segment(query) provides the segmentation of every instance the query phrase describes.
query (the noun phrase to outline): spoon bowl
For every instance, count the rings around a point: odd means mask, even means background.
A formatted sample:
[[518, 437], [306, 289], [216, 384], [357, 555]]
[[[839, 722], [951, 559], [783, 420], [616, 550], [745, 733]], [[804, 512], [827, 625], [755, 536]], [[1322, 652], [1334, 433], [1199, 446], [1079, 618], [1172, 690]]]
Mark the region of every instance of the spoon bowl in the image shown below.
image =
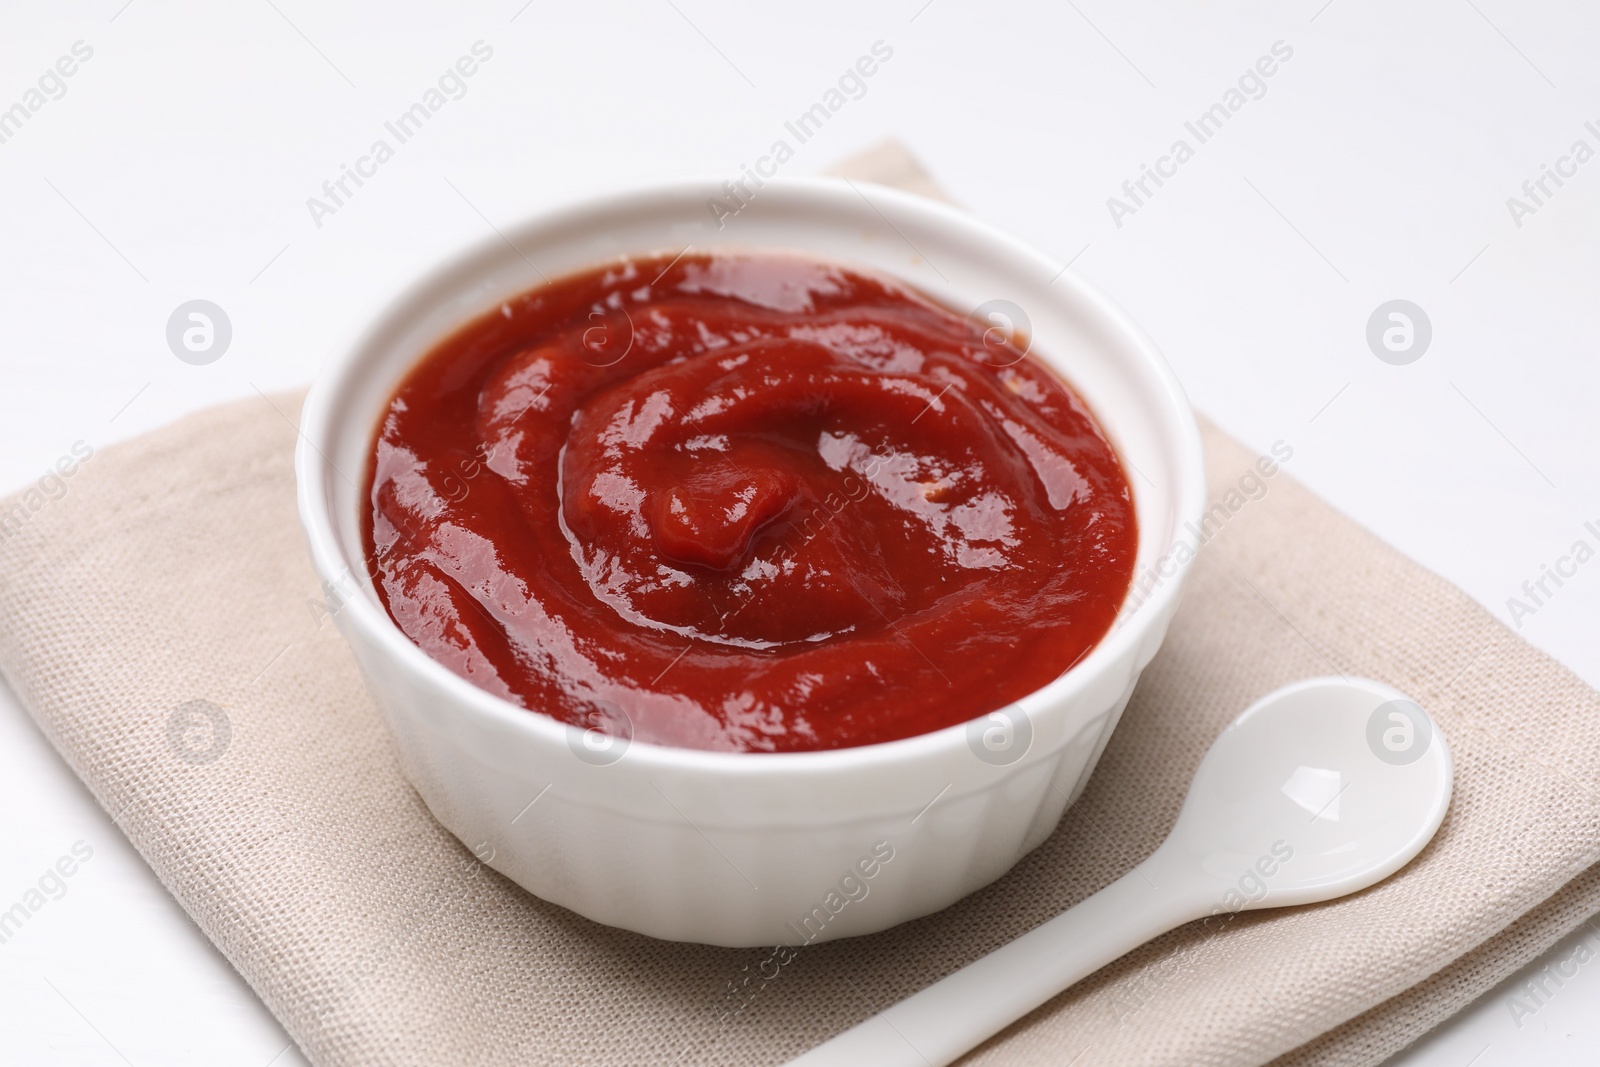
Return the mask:
[[1403, 867], [1427, 844], [1442, 821], [1451, 796], [1452, 764], [1447, 743], [1421, 708], [1397, 690], [1372, 680], [1330, 677], [1305, 680], [1274, 691], [1250, 706], [1216, 739], [1198, 769], [1175, 826], [1157, 854], [1174, 883], [1191, 878], [1195, 889], [1207, 888], [1200, 872], [1222, 882], [1210, 887], [1219, 901], [1233, 888], [1246, 899], [1235, 910], [1310, 904], [1342, 896], [1372, 885]]

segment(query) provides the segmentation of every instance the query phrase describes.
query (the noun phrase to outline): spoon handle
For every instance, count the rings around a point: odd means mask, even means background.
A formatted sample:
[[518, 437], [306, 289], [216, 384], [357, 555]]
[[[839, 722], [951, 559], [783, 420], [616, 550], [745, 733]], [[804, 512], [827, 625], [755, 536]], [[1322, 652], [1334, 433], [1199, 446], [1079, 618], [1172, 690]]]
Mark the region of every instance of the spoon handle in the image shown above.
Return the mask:
[[1171, 865], [1160, 862], [1159, 853], [1087, 899], [1018, 938], [791, 1061], [791, 1067], [942, 1067], [1086, 976], [1147, 941], [1199, 916], [1191, 895], [1176, 883]]

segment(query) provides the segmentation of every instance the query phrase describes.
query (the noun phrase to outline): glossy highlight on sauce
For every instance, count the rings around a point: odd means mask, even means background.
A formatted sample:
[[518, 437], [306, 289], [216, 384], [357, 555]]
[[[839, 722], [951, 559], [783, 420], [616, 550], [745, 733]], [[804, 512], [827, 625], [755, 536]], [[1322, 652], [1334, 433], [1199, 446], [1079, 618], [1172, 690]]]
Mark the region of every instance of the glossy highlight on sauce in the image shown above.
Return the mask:
[[629, 258], [532, 289], [470, 323], [428, 353], [398, 387], [379, 425], [370, 462], [364, 547], [379, 594], [396, 625], [433, 658], [489, 692], [572, 725], [651, 743], [710, 750], [772, 752], [840, 748], [905, 738], [974, 719], [1044, 686], [1080, 660], [1108, 631], [1130, 585], [1137, 540], [1131, 489], [1118, 458], [1085, 405], [1043, 364], [1025, 353], [1026, 339], [975, 323], [896, 281], [819, 260], [767, 252]]

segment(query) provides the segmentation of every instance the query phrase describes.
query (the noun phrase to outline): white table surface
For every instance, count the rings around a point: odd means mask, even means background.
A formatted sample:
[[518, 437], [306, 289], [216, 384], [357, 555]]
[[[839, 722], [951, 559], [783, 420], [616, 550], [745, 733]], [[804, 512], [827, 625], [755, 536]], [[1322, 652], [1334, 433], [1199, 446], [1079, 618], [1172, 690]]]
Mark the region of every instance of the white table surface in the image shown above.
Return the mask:
[[[251, 0], [222, 4], [98, 0], [73, 4], [8, 4], [0, 15], [0, 110], [18, 101], [79, 40], [93, 55], [0, 148], [0, 488], [29, 484], [80, 440], [97, 449], [214, 402], [308, 382], [328, 348], [403, 280], [495, 223], [598, 189], [684, 173], [736, 177], [880, 39], [894, 55], [783, 169], [812, 174], [890, 134], [906, 141], [964, 204], [1075, 266], [1110, 293], [1161, 343], [1198, 407], [1257, 448], [1288, 441], [1297, 478], [1511, 622], [1509, 601], [1600, 521], [1600, 362], [1593, 357], [1600, 264], [1600, 160], [1588, 161], [1519, 220], [1506, 202], [1583, 139], [1598, 150], [1600, 10], [1573, 3], [1451, 0], [1394, 6], [1367, 0], [1146, 5], [952, 0], [812, 3], [786, 10], [707, 0], [644, 0], [623, 6], [501, 0], [436, 6]], [[0, 949], [0, 1061], [15, 1063], [293, 1065], [301, 1056], [242, 980], [197, 931], [5, 691], [0, 719], [0, 905], [13, 902], [78, 841], [94, 851], [54, 899]], [[1592, 1062], [1600, 1039], [1600, 963], [1588, 963], [1533, 1016], [1514, 1019], [1503, 988], [1399, 1059], [1410, 1067]], [[319, 227], [305, 204], [480, 39], [494, 54], [427, 125]], [[1600, 685], [1600, 562], [1589, 561], [1519, 624], [1521, 634]], [[1278, 40], [1294, 50], [1253, 98], [1118, 227], [1106, 201], [1157, 159]], [[233, 324], [232, 346], [212, 365], [187, 365], [166, 347], [167, 316], [194, 297], [219, 303]], [[1420, 304], [1434, 327], [1430, 349], [1409, 366], [1380, 362], [1364, 340], [1368, 315], [1392, 297]], [[1600, 924], [1581, 935], [1600, 951]]]

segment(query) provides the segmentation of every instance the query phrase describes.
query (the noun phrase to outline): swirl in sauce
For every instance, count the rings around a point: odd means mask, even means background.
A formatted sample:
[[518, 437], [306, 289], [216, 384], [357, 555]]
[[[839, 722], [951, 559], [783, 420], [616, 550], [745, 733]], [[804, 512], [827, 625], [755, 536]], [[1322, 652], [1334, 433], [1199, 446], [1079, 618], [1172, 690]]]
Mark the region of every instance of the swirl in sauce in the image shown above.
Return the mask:
[[1085, 405], [1050, 370], [1005, 338], [886, 278], [788, 254], [725, 254], [627, 259], [528, 291], [441, 342], [403, 381], [380, 423], [369, 468], [368, 564], [394, 623], [431, 656], [488, 691], [559, 720], [652, 743], [746, 752], [827, 749], [899, 739], [973, 719], [1043, 686], [1077, 662], [1106, 634], [1129, 588], [1137, 544], [1132, 494], [1121, 463]]

